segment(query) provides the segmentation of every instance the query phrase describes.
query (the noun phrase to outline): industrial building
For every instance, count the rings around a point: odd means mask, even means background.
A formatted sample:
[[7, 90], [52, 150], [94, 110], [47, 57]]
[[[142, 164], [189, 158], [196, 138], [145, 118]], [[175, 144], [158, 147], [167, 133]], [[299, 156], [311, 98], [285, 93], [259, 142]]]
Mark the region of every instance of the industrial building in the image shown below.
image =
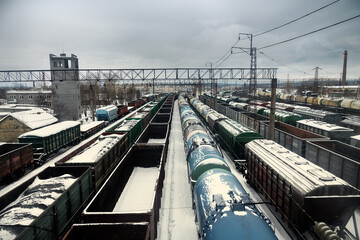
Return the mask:
[[26, 104], [39, 106], [44, 107], [51, 108], [52, 102], [52, 91], [50, 90], [11, 90], [6, 92], [6, 98], [8, 103], [13, 104], [11, 103], [18, 104]]

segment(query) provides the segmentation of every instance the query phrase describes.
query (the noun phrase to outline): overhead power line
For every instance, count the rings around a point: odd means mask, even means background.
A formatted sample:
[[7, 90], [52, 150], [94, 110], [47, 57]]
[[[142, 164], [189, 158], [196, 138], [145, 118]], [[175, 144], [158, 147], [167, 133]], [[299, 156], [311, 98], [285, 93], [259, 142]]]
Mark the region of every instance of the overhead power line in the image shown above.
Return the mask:
[[[222, 64], [233, 54], [230, 52], [230, 54], [220, 62], [219, 64], [216, 65], [215, 68], [217, 68]], [[231, 50], [230, 50], [231, 51]], [[227, 53], [228, 54], [228, 53]]]
[[302, 73], [307, 75], [311, 75], [305, 71], [300, 70], [296, 68], [292, 67], [288, 65], [278, 61], [272, 58], [263, 52], [261, 50], [259, 53], [263, 55], [272, 61], [276, 62], [281, 65], [285, 66], [294, 70]]
[[[227, 54], [231, 53], [232, 48], [241, 40], [239, 39], [234, 43], [236, 44], [233, 44], [231, 48], [229, 48], [231, 49], [227, 51], [221, 58], [217, 60], [214, 64], [216, 64], [222, 60], [220, 59], [223, 59]], [[228, 55], [227, 59], [229, 57]]]
[[359, 15], [352, 17], [336, 23], [330, 25], [316, 30], [312, 31], [308, 33], [303, 34], [296, 37], [291, 38], [277, 43], [271, 44], [257, 49], [263, 49], [271, 47], [288, 42], [305, 36], [321, 31], [329, 28], [346, 22], [354, 19], [360, 17], [360, 15]]
[[306, 17], [323, 9], [341, 0], [337, 0], [333, 2], [324, 6], [313, 11], [300, 17], [295, 19], [291, 21], [274, 28], [268, 30], [254, 35], [254, 37], [256, 37], [264, 34], [275, 30], [290, 24], [299, 20]]

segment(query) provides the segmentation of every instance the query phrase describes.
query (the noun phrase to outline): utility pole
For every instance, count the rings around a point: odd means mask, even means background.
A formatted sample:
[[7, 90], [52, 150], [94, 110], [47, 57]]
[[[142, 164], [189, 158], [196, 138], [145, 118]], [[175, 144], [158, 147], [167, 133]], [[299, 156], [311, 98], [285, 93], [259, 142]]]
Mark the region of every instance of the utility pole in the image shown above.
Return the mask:
[[[241, 40], [245, 38], [249, 39], [250, 43], [250, 48], [236, 47], [232, 47], [232, 49], [240, 49], [241, 51], [246, 53], [250, 55], [250, 73], [249, 90], [248, 94], [251, 101], [256, 101], [256, 97], [257, 93], [256, 94], [257, 84], [257, 79], [256, 72], [257, 64], [256, 53], [256, 49], [253, 45], [253, 35], [251, 34], [243, 33], [239, 33], [239, 35], [238, 39]], [[254, 105], [253, 104], [255, 113], [257, 112], [256, 105]]]
[[217, 82], [214, 78], [213, 67], [213, 63], [211, 62], [207, 63], [206, 62], [206, 66], [210, 66], [210, 70], [209, 74], [211, 81], [211, 94], [213, 97], [213, 107], [215, 111], [218, 111], [217, 102]]
[[271, 97], [270, 114], [269, 118], [270, 116], [269, 132], [269, 136], [268, 136], [270, 140], [274, 140], [275, 122], [275, 111], [276, 93], [277, 83], [277, 79], [272, 79], [271, 84]]

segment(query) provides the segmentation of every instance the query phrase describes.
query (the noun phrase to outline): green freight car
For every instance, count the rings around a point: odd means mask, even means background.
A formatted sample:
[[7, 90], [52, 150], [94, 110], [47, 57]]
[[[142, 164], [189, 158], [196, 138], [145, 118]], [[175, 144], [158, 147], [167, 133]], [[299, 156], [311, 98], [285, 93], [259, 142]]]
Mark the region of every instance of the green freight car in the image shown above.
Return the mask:
[[[300, 115], [295, 113], [284, 111], [279, 110], [275, 110], [275, 119], [278, 121], [286, 123], [291, 125], [296, 126], [296, 122], [303, 119], [304, 118]], [[270, 117], [270, 109], [267, 109], [263, 111], [262, 115], [267, 116], [265, 117]]]
[[45, 156], [62, 148], [68, 145], [74, 144], [80, 140], [81, 133], [80, 128], [80, 123], [76, 121], [65, 121], [61, 122], [35, 130], [25, 133], [19, 136], [18, 139], [20, 143], [31, 143], [33, 147], [34, 157], [38, 160], [34, 160], [41, 162]]
[[140, 135], [142, 131], [142, 120], [140, 119], [136, 119], [126, 118], [126, 119], [115, 126], [111, 128], [104, 133], [105, 135], [114, 134], [122, 134], [126, 133], [128, 136], [128, 140], [129, 146], [132, 146], [133, 144]]
[[227, 150], [231, 152], [234, 156], [241, 159], [244, 155], [245, 144], [255, 139], [262, 139], [263, 137], [257, 133], [252, 129], [235, 121], [231, 119], [225, 119], [218, 122], [218, 133], [221, 139], [222, 144], [224, 145]]
[[[1, 226], [3, 235], [5, 231], [12, 235], [16, 234], [15, 238], [19, 240], [38, 239], [60, 239], [67, 231], [89, 201], [94, 193], [94, 183], [92, 179], [92, 169], [88, 167], [48, 167], [37, 175], [19, 185], [0, 197], [0, 208], [1, 214], [6, 214], [8, 211], [16, 223]], [[52, 183], [51, 182], [36, 189], [36, 185], [33, 184], [34, 181], [47, 181], [56, 178], [66, 177], [74, 177], [73, 183], [61, 192], [59, 196], [55, 198], [51, 205], [47, 205], [48, 201], [44, 201], [44, 203], [39, 206], [36, 200], [23, 201], [18, 203], [14, 202], [19, 196], [21, 197], [23, 192], [27, 194], [37, 193], [33, 197], [38, 200], [45, 199], [49, 199], [49, 194], [51, 190], [59, 192], [59, 187], [56, 181]], [[21, 214], [31, 221], [26, 226], [22, 225], [17, 225], [19, 221], [23, 221], [23, 218], [17, 219]], [[11, 215], [11, 207], [6, 207], [10, 204], [16, 204], [18, 210], [18, 215]], [[29, 210], [35, 208], [37, 209], [36, 213], [26, 214]], [[31, 190], [26, 191], [30, 186]], [[6, 221], [11, 221], [8, 217]]]

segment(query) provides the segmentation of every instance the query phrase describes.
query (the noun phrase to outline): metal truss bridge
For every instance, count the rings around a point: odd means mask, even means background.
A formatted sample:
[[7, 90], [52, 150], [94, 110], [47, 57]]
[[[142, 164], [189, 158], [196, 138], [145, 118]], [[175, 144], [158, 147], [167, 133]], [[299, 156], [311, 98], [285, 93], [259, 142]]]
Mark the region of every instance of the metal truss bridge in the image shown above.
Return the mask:
[[[75, 70], [71, 69], [61, 70], [26, 70], [0, 71], [0, 83], [18, 82], [53, 81], [56, 79], [62, 81], [70, 80], [89, 81], [116, 81], [120, 83], [132, 83], [136, 84], [156, 81], [156, 83], [167, 84], [184, 84], [209, 83], [213, 80], [227, 81], [234, 80], [250, 80], [251, 68], [161, 68], [157, 69], [83, 69]], [[276, 68], [256, 68], [256, 80], [268, 80], [276, 78], [277, 70]]]

